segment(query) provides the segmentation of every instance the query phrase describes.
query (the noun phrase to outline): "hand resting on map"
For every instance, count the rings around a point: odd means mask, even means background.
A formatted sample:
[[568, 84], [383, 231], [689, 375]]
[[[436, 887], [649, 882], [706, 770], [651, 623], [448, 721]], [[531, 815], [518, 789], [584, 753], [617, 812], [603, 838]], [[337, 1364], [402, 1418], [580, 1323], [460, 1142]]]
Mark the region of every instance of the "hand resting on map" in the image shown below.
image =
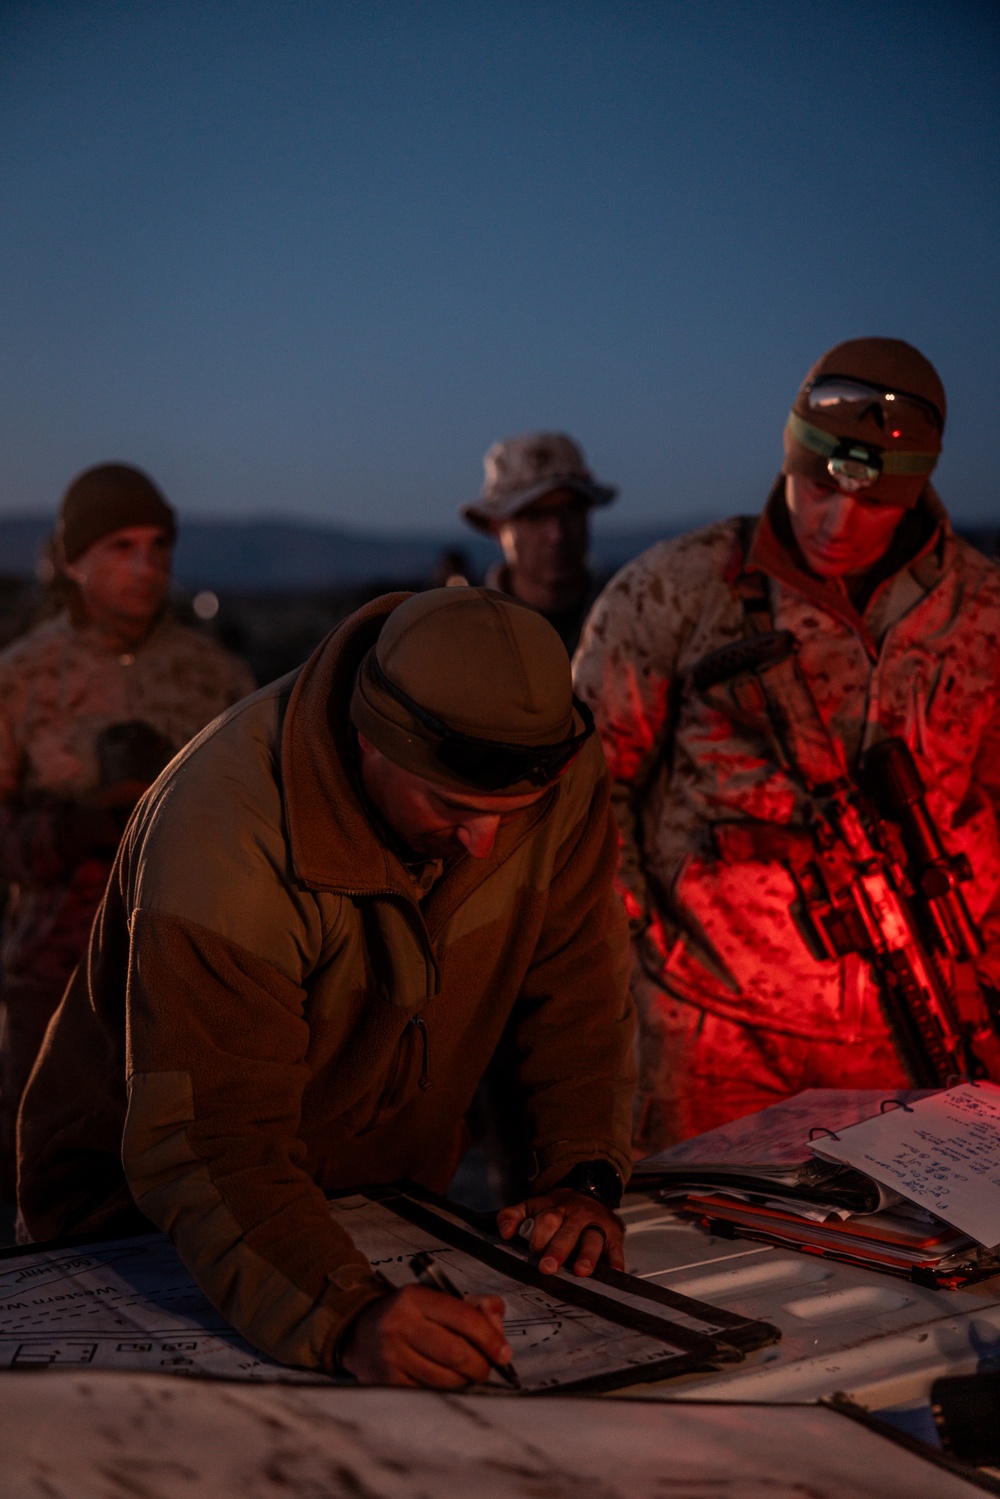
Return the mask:
[[611, 1268], [624, 1271], [623, 1225], [615, 1213], [587, 1194], [563, 1187], [500, 1210], [497, 1219], [500, 1236], [505, 1239], [512, 1239], [526, 1219], [534, 1219], [529, 1244], [532, 1252], [542, 1255], [538, 1265], [542, 1273], [554, 1273], [566, 1263], [573, 1251], [577, 1251], [571, 1267], [577, 1276], [591, 1275], [603, 1251]]
[[[499, 1296], [467, 1297], [461, 1301], [420, 1285], [393, 1292], [363, 1310], [348, 1328], [338, 1348], [339, 1364], [362, 1383], [454, 1388], [489, 1379], [493, 1364], [508, 1364], [513, 1356], [504, 1334], [504, 1303]], [[556, 1273], [576, 1251], [571, 1267], [577, 1276], [590, 1276], [604, 1251], [611, 1268], [624, 1270], [623, 1227], [616, 1214], [587, 1194], [568, 1188], [557, 1188], [499, 1211], [497, 1221], [501, 1238], [511, 1239], [529, 1218], [534, 1222], [528, 1247], [540, 1256], [539, 1269], [546, 1274]]]

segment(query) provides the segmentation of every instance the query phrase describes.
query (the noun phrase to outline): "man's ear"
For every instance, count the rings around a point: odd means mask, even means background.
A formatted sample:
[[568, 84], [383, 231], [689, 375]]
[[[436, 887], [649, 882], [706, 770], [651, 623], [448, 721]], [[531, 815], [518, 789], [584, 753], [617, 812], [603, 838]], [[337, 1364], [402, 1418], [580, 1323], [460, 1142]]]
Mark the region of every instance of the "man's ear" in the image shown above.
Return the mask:
[[369, 739], [360, 731], [354, 728], [358, 750], [358, 767], [363, 783], [371, 796], [370, 781], [377, 763], [377, 752]]
[[384, 764], [386, 758], [371, 741], [359, 730], [355, 729], [359, 754], [359, 763], [366, 786], [368, 786], [370, 776], [377, 773], [380, 766]]
[[514, 530], [508, 521], [494, 522], [492, 528], [493, 534], [501, 548], [506, 562], [510, 564], [515, 563], [517, 558], [516, 540]]

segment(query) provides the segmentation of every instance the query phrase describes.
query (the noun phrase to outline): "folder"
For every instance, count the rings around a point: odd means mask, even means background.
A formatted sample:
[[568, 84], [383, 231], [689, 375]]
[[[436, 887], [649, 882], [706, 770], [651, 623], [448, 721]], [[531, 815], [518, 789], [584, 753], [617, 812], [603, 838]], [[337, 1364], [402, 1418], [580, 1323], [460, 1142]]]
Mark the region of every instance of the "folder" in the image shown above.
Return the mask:
[[929, 1096], [929, 1090], [900, 1091], [813, 1089], [641, 1161], [635, 1167], [629, 1189], [653, 1191], [675, 1211], [724, 1236], [750, 1238], [907, 1277], [920, 1284], [952, 1289], [1000, 1272], [1000, 1250], [981, 1243], [851, 1165], [814, 1157], [816, 1138], [843, 1137], [846, 1130], [893, 1107], [913, 1108], [914, 1103]]

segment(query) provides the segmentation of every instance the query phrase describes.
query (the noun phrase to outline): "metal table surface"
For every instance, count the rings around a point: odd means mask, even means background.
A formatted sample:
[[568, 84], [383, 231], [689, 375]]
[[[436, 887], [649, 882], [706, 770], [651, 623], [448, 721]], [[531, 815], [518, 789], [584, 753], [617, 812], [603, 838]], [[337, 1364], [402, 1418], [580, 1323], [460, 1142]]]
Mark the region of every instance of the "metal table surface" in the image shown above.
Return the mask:
[[525, 1400], [475, 1393], [289, 1386], [187, 1380], [168, 1375], [93, 1372], [4, 1375], [0, 1408], [0, 1449], [4, 1453], [0, 1490], [6, 1499], [247, 1499], [545, 1499], [840, 1499], [972, 1499], [984, 1491], [978, 1477], [872, 1429], [844, 1411], [814, 1405], [680, 1403], [556, 1396]]
[[782, 1341], [752, 1353], [737, 1367], [630, 1390], [633, 1397], [774, 1402], [813, 1401], [840, 1393], [913, 1435], [937, 1441], [928, 1403], [931, 1384], [941, 1375], [971, 1373], [1000, 1363], [1000, 1275], [960, 1290], [936, 1290], [915, 1285], [904, 1278], [750, 1240], [718, 1237], [674, 1214], [650, 1196], [630, 1192], [621, 1209], [626, 1225], [626, 1267], [630, 1273], [677, 1291], [779, 1326]]

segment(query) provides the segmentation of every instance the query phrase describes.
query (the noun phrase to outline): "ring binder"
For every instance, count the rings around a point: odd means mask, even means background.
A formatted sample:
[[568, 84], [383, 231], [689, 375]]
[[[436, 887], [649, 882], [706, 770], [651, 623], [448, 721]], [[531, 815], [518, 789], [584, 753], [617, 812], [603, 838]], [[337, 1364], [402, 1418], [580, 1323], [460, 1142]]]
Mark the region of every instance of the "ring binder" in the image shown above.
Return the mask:
[[[909, 1277], [922, 1284], [953, 1288], [1000, 1272], [1000, 1226], [992, 1242], [986, 1228], [975, 1228], [982, 1218], [954, 1216], [939, 1193], [956, 1148], [987, 1154], [994, 1137], [1000, 1179], [1000, 1088], [983, 1082], [979, 1094], [955, 1095], [953, 1091], [811, 1090], [667, 1150], [635, 1165], [631, 1187], [653, 1189], [672, 1210], [726, 1235], [750, 1238]], [[895, 1178], [874, 1163], [892, 1159], [888, 1145], [875, 1148], [870, 1170], [862, 1143], [877, 1130], [881, 1139], [905, 1140], [908, 1166]], [[976, 1192], [979, 1215], [987, 1180], [979, 1173]], [[919, 1196], [920, 1177], [927, 1177], [928, 1194]], [[996, 1194], [996, 1221], [1000, 1224], [1000, 1194]], [[958, 1123], [941, 1122], [947, 1111]], [[963, 1146], [962, 1127], [971, 1129]]]

